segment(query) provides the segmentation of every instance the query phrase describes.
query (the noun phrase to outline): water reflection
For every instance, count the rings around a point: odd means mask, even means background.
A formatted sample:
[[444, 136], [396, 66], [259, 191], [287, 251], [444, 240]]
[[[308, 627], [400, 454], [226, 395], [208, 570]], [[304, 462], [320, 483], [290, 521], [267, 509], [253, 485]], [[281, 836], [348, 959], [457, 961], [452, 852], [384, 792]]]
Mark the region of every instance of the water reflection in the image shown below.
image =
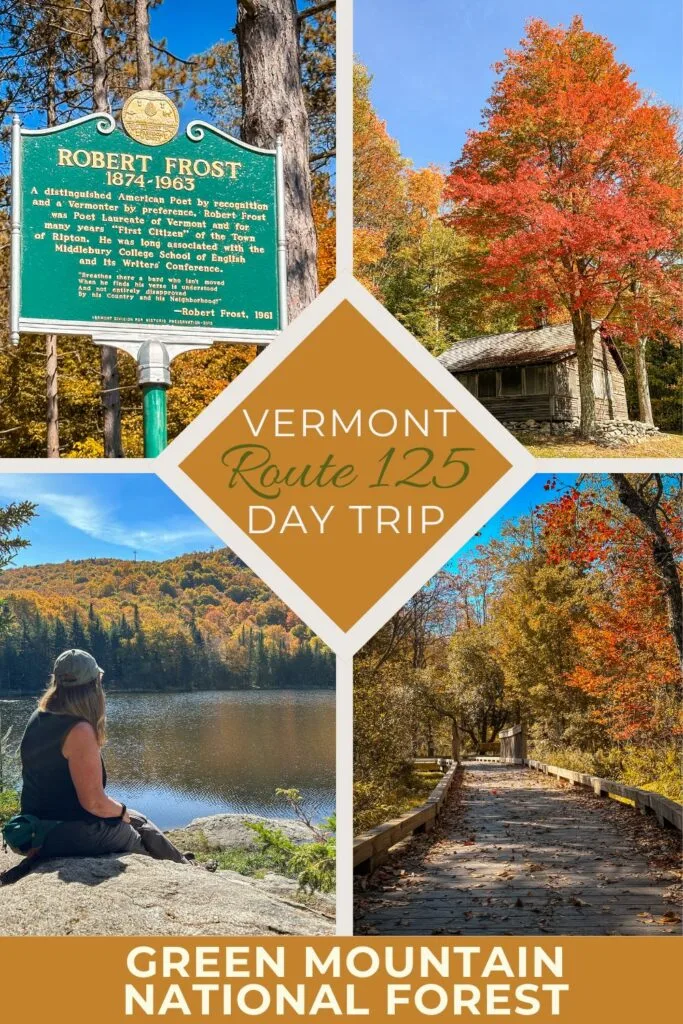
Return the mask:
[[[198, 816], [224, 812], [246, 812], [270, 816], [290, 817], [289, 809], [274, 795], [277, 787], [295, 787], [304, 794], [306, 805], [318, 821], [333, 811], [335, 788], [335, 694], [325, 691], [247, 692], [137, 695], [110, 695], [108, 699], [109, 742], [105, 751], [110, 793], [149, 815], [163, 828], [178, 827]], [[24, 700], [2, 705], [3, 723], [14, 725], [14, 736], [18, 738], [35, 703]]]

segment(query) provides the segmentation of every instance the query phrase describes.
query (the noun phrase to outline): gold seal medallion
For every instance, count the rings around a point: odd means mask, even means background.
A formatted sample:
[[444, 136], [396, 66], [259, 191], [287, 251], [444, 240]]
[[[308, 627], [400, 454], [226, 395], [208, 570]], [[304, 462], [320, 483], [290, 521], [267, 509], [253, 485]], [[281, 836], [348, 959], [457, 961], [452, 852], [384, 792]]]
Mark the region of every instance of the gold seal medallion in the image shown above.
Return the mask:
[[130, 96], [125, 102], [122, 113], [122, 121], [124, 129], [131, 138], [144, 145], [153, 146], [164, 145], [176, 136], [179, 125], [179, 113], [174, 103], [162, 93], [151, 91], [140, 91]]

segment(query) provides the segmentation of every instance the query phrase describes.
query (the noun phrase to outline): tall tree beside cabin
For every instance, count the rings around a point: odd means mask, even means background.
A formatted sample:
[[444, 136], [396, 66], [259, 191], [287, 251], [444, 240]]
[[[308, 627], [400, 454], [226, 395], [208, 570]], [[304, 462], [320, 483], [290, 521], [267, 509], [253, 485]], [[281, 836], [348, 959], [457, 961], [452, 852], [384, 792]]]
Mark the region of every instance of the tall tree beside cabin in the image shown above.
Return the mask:
[[242, 93], [242, 138], [250, 144], [272, 149], [278, 136], [282, 137], [284, 154], [289, 314], [292, 319], [314, 300], [318, 293], [317, 248], [309, 157], [309, 123], [301, 77], [299, 54], [299, 15], [295, 0], [238, 0], [236, 33], [239, 47]]
[[587, 31], [578, 15], [568, 28], [554, 28], [538, 18], [530, 20], [520, 47], [495, 66], [499, 76], [483, 115], [483, 129], [471, 133], [446, 185], [445, 198], [453, 203], [450, 226], [482, 237], [489, 247], [483, 270], [492, 289], [498, 289], [529, 326], [541, 311], [551, 322], [569, 317], [577, 346], [581, 400], [581, 434], [589, 438], [596, 428], [592, 358], [594, 333], [601, 329], [635, 347], [637, 372], [642, 380], [641, 415], [647, 419], [645, 339], [680, 337], [681, 256], [680, 189], [683, 177], [676, 131], [676, 111], [646, 97], [632, 80], [630, 68], [616, 60], [614, 46], [604, 37]]

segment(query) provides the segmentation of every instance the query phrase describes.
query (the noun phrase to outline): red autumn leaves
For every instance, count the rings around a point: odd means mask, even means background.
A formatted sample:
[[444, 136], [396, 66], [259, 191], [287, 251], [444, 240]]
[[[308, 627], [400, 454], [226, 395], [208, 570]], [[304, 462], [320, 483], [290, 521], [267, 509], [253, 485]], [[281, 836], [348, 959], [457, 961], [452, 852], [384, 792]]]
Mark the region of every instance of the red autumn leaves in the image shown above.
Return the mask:
[[616, 61], [611, 42], [585, 30], [578, 16], [568, 29], [551, 27], [541, 20], [531, 20], [519, 50], [510, 52], [496, 70], [500, 75], [485, 112], [483, 129], [470, 133], [462, 155], [447, 180], [445, 196], [454, 204], [449, 223], [486, 241], [488, 250], [484, 265], [486, 277], [531, 324], [541, 310], [551, 321], [587, 314], [631, 340], [637, 336], [676, 333], [681, 292], [678, 258], [681, 247], [681, 169], [673, 109], [646, 99], [630, 78], [630, 69]]
[[[573, 489], [539, 512], [549, 559], [556, 564], [569, 563], [581, 571], [585, 580], [583, 596], [587, 613], [574, 628], [575, 644], [585, 655], [569, 672], [565, 681], [594, 698], [594, 715], [617, 741], [632, 739], [641, 743], [669, 742], [681, 729], [681, 681], [676, 649], [667, 616], [661, 583], [653, 557], [652, 540], [633, 516], [620, 509], [611, 490], [605, 487], [601, 493], [590, 489]], [[677, 496], [672, 495], [662, 502], [661, 520], [679, 561], [683, 552], [683, 532]]]

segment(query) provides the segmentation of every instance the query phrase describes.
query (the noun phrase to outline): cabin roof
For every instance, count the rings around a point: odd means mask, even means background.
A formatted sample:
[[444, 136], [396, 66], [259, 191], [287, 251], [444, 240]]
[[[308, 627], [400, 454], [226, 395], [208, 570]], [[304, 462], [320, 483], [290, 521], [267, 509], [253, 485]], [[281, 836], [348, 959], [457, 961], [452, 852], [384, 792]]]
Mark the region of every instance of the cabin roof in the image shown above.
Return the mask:
[[[438, 358], [444, 367], [452, 372], [465, 372], [471, 370], [490, 369], [513, 365], [536, 364], [559, 361], [575, 354], [576, 348], [571, 323], [567, 323], [493, 335], [485, 335], [458, 341]], [[611, 339], [604, 337], [605, 341], [622, 373], [626, 370], [621, 356]]]

